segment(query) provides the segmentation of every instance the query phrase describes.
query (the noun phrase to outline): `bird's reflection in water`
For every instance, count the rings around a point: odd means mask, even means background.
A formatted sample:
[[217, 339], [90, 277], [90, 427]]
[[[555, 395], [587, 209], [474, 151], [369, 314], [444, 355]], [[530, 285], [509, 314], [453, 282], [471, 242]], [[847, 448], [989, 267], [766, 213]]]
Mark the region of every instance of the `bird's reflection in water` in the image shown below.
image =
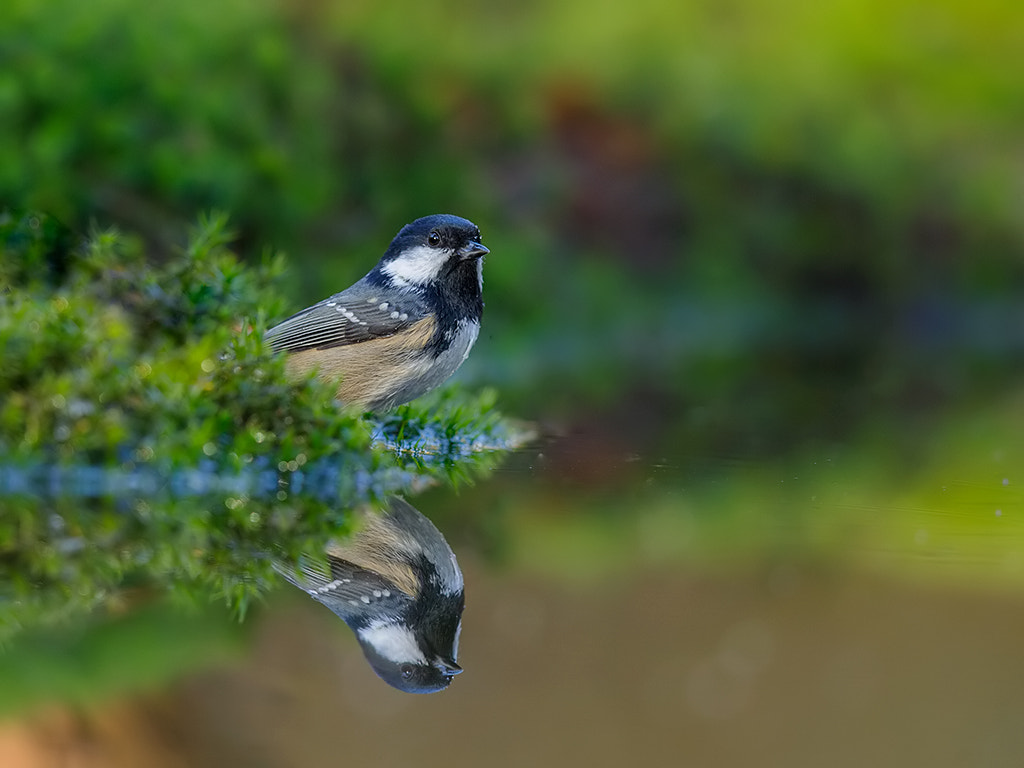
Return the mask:
[[464, 601], [463, 576], [451, 548], [436, 527], [416, 509], [399, 497], [390, 497], [387, 508], [378, 513], [368, 510], [361, 513], [357, 532], [350, 537], [327, 546], [327, 567], [302, 561], [295, 569], [282, 564], [277, 567], [286, 579], [335, 612], [354, 631], [370, 665], [383, 680], [404, 692], [427, 693], [443, 690], [462, 669], [456, 662]]

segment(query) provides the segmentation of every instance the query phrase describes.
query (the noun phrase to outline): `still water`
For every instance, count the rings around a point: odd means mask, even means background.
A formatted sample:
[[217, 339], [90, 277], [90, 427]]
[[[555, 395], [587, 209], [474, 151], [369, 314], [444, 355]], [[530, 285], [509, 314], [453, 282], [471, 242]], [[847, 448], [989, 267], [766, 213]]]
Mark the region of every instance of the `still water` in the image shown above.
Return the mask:
[[[1006, 389], [999, 396], [966, 398], [909, 416], [891, 413], [838, 440], [825, 429], [810, 431], [784, 451], [752, 441], [728, 454], [667, 436], [640, 406], [619, 402], [586, 426], [539, 422], [531, 445], [509, 455], [494, 455], [475, 476], [420, 492], [391, 478], [446, 535], [465, 574], [466, 603], [458, 662], [465, 669], [443, 693], [415, 697], [386, 687], [367, 666], [351, 633], [332, 613], [283, 583], [249, 609], [244, 623], [197, 617], [194, 610], [80, 636], [66, 625], [33, 656], [13, 640], [4, 673], [29, 703], [0, 732], [0, 765], [205, 765], [300, 766], [340, 761], [365, 765], [673, 765], [904, 766], [1019, 765], [1024, 751], [1024, 666], [1019, 649], [1024, 630], [1024, 453], [1020, 438], [1024, 398]], [[130, 653], [150, 653], [156, 672], [83, 691], [46, 677], [80, 677], [88, 687]], [[238, 477], [186, 494], [193, 480], [178, 480], [182, 499], [239, 493]], [[148, 486], [136, 479], [121, 495], [133, 498]], [[114, 618], [145, 598], [123, 597]]]

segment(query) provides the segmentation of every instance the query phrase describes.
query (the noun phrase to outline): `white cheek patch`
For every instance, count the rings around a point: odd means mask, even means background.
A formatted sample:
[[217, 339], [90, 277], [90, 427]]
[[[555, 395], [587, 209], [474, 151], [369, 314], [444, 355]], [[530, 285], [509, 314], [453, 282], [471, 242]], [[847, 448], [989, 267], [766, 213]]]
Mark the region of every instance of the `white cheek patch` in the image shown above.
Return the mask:
[[458, 657], [459, 643], [461, 634], [462, 624], [461, 620], [460, 620], [456, 629], [453, 646], [452, 660], [456, 662]]
[[382, 271], [390, 277], [395, 284], [400, 286], [413, 285], [426, 285], [436, 279], [445, 263], [452, 255], [450, 251], [432, 248], [425, 246], [416, 246], [405, 251], [398, 257], [382, 267]]
[[384, 658], [395, 663], [419, 663], [426, 664], [427, 660], [419, 647], [411, 630], [404, 626], [392, 623], [372, 623], [367, 627], [359, 630], [360, 640], [369, 644]]

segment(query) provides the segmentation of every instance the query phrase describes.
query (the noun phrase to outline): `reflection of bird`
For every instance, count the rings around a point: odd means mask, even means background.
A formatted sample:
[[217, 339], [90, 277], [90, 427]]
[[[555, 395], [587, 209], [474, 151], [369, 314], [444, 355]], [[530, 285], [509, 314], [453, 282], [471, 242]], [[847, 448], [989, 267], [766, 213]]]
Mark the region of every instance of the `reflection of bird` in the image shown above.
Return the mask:
[[327, 546], [327, 572], [303, 562], [296, 573], [279, 564], [277, 568], [285, 578], [341, 617], [353, 629], [372, 668], [383, 680], [402, 691], [428, 694], [445, 688], [462, 669], [456, 662], [464, 601], [462, 573], [446, 540], [429, 520], [404, 500], [392, 496], [386, 509], [379, 514], [368, 511], [362, 516], [360, 529], [348, 539]]
[[356, 284], [306, 309], [267, 331], [266, 338], [273, 350], [289, 352], [289, 368], [301, 374], [317, 368], [322, 379], [340, 380], [337, 396], [344, 402], [371, 410], [390, 408], [421, 396], [449, 378], [464, 361], [478, 336], [482, 311], [482, 258], [489, 250], [481, 244], [479, 230], [471, 221], [450, 215], [434, 215], [415, 220], [400, 230], [377, 265]]

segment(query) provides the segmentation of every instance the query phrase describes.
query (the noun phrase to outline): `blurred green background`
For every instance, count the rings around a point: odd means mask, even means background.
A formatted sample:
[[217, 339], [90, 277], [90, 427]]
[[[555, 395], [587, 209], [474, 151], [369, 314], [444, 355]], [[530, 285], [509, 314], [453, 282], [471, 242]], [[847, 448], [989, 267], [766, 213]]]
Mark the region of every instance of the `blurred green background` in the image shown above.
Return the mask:
[[[9, 0], [0, 7], [0, 203], [49, 212], [79, 233], [96, 223], [139, 233], [156, 260], [179, 246], [186, 224], [210, 208], [228, 211], [244, 258], [284, 249], [291, 268], [280, 288], [297, 310], [364, 275], [402, 223], [431, 212], [453, 212], [479, 223], [487, 246], [484, 332], [458, 379], [470, 388], [497, 387], [502, 409], [538, 423], [545, 438], [473, 488], [431, 490], [421, 501], [481, 583], [482, 609], [470, 590], [469, 613], [479, 610], [475, 667], [491, 687], [460, 678], [440, 703], [376, 698], [373, 680], [344, 715], [354, 723], [389, 723], [438, 753], [360, 748], [383, 764], [447, 764], [431, 735], [462, 724], [467, 762], [517, 762], [608, 764], [641, 741], [645, 760], [660, 762], [659, 743], [704, 765], [740, 765], [768, 754], [776, 764], [1010, 765], [1022, 746], [1010, 724], [1024, 700], [999, 681], [1021, 681], [1021, 662], [1005, 648], [986, 659], [971, 653], [993, 636], [1015, 636], [1024, 571], [1022, 400], [1024, 359], [1024, 8], [1009, 0], [835, 0], [817, 5], [787, 0], [471, 3], [104, 0]], [[137, 735], [171, 722], [194, 736], [186, 759], [154, 735], [164, 755], [193, 764], [315, 764], [331, 753], [332, 729], [302, 729], [299, 713], [343, 705], [299, 693], [316, 670], [280, 661], [342, 642], [314, 620], [301, 625], [320, 640], [289, 639], [268, 617], [257, 658], [224, 688], [286, 698], [295, 719], [280, 727], [280, 759], [239, 736], [216, 741], [210, 719], [184, 716], [225, 679], [200, 679], [130, 715], [116, 709], [89, 716], [98, 734], [111, 719]], [[532, 696], [547, 696], [557, 680], [563, 718], [609, 724], [594, 750], [573, 750], [588, 729], [542, 734], [535, 753], [518, 751], [474, 718], [486, 696], [493, 719], [527, 717]], [[59, 719], [8, 733], [0, 745], [80, 741], [80, 725]], [[624, 655], [633, 669], [660, 663], [670, 677], [597, 684]], [[775, 670], [770, 692], [728, 698], [754, 662]], [[232, 700], [224, 724], [241, 734], [274, 715]], [[963, 665], [946, 699], [929, 683], [954, 660]], [[628, 596], [642, 585], [661, 600], [640, 617]], [[967, 713], [991, 713], [985, 728], [942, 729]], [[523, 651], [537, 687], [517, 689], [515, 656]], [[650, 702], [657, 716], [625, 718], [616, 702]], [[923, 738], [900, 714], [911, 709], [938, 725]], [[800, 646], [826, 660], [827, 673], [801, 665]], [[709, 719], [749, 738], [732, 740], [700, 726]], [[678, 640], [657, 653], [644, 644], [661, 631]], [[618, 629], [627, 617], [647, 628], [643, 639]], [[699, 637], [724, 644], [709, 663]], [[467, 625], [464, 654], [473, 662], [474, 636]], [[823, 695], [809, 681], [841, 679]], [[973, 616], [973, 634], [952, 617]]]

